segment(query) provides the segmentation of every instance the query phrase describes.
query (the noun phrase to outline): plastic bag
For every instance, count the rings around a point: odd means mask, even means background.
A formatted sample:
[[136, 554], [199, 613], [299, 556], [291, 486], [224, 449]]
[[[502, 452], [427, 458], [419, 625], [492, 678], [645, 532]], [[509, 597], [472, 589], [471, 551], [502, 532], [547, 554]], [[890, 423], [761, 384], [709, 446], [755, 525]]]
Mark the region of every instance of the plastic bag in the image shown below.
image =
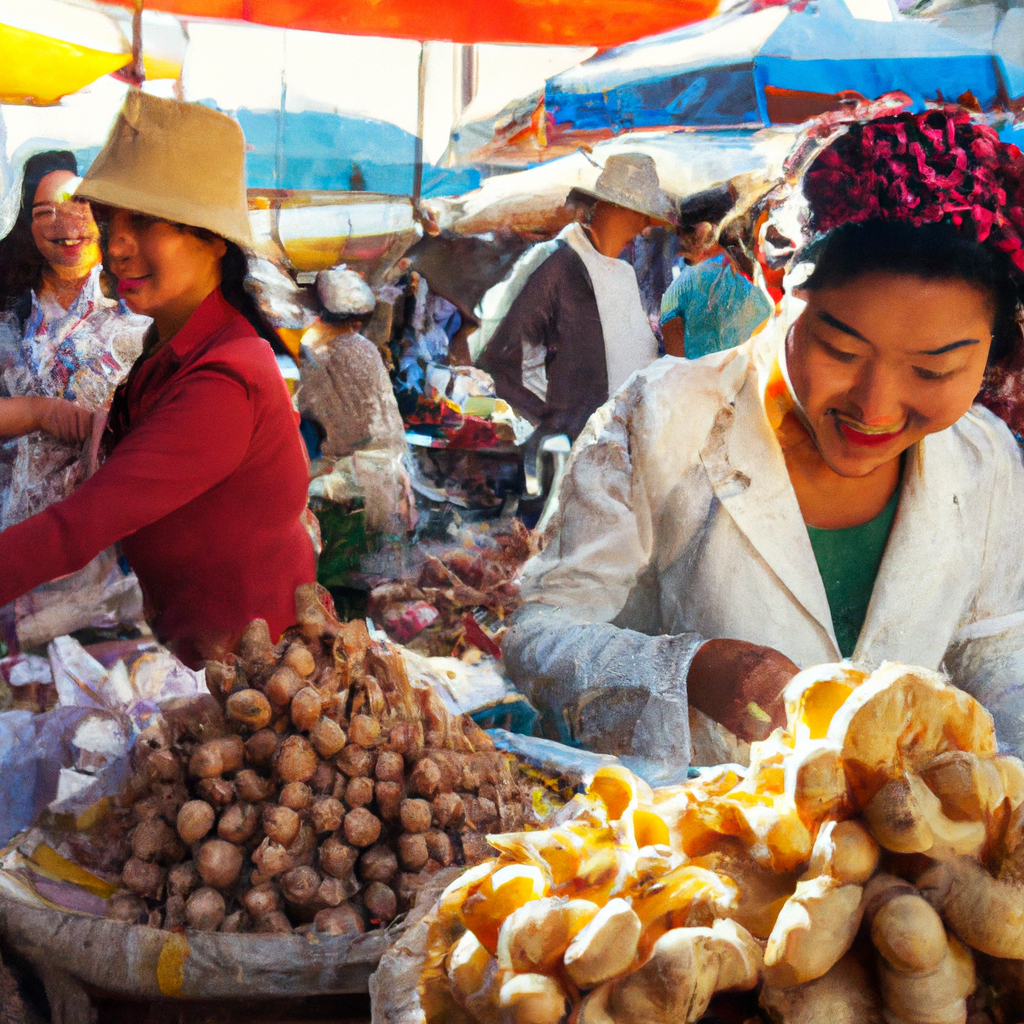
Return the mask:
[[15, 603], [16, 631], [19, 647], [25, 650], [40, 648], [56, 637], [86, 628], [101, 629], [133, 626], [143, 620], [143, 598], [135, 575], [122, 569], [112, 547], [103, 552], [79, 571], [47, 584], [17, 599]]

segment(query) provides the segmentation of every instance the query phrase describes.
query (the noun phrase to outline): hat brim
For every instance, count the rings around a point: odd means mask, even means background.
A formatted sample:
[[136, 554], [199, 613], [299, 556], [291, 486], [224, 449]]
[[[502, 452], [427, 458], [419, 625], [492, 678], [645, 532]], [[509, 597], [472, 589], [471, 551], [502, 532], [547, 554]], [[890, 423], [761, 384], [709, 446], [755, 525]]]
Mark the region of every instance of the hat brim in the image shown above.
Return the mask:
[[629, 201], [627, 197], [598, 192], [592, 189], [581, 186], [575, 186], [567, 195], [566, 202], [570, 201], [574, 195], [581, 195], [617, 206], [649, 217], [660, 225], [673, 228], [677, 225], [670, 200], [665, 196], [666, 209], [654, 210], [647, 208], [643, 204]]

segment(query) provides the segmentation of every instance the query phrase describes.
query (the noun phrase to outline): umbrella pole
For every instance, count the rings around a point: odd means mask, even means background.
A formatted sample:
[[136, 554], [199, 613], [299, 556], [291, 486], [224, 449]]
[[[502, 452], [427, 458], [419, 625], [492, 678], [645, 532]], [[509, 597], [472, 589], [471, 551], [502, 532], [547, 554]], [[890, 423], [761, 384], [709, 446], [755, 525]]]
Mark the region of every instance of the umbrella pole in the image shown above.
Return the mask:
[[130, 66], [132, 83], [136, 87], [140, 87], [146, 79], [143, 54], [142, 27], [142, 19], [144, 0], [135, 0], [132, 24], [132, 62]]
[[412, 195], [412, 202], [414, 214], [418, 209], [422, 188], [424, 148], [423, 138], [424, 134], [426, 78], [426, 43], [421, 41], [418, 70], [417, 105], [417, 125], [414, 152], [414, 161]]

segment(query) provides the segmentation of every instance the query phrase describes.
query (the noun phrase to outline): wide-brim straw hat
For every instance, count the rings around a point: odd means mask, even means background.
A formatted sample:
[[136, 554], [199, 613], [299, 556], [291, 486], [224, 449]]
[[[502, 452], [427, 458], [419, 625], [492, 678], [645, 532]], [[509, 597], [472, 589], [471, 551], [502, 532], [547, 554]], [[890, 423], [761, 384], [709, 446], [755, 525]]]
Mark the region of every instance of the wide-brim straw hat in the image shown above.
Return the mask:
[[674, 204], [661, 188], [654, 160], [646, 154], [634, 153], [609, 155], [593, 188], [578, 186], [569, 194], [583, 194], [643, 214], [668, 224], [675, 224], [677, 218]]
[[249, 249], [252, 245], [245, 186], [244, 137], [240, 125], [229, 116], [202, 105], [161, 98], [132, 88], [127, 95], [107, 140], [76, 191], [76, 195], [103, 205], [125, 209], [177, 223], [202, 228]]

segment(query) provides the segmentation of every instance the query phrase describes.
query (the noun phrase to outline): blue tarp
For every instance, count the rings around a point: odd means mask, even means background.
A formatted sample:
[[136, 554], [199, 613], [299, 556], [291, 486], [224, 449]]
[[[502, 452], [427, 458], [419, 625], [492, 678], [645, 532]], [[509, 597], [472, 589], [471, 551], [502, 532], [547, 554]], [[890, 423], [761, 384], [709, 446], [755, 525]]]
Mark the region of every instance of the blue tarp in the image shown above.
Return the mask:
[[986, 49], [924, 20], [903, 18], [889, 22], [856, 19], [841, 0], [813, 0], [801, 10], [781, 8], [743, 15], [724, 15], [699, 25], [614, 48], [548, 81], [545, 96], [546, 108], [557, 124], [571, 124], [578, 129], [625, 129], [669, 124], [703, 125], [770, 123], [764, 88], [831, 94], [851, 90], [872, 99], [897, 89], [909, 94], [917, 109], [938, 98], [953, 99], [969, 90], [986, 109], [995, 102], [1001, 82], [1016, 82], [1021, 72]]
[[[231, 112], [241, 124], [249, 150], [246, 155], [247, 187], [256, 188], [306, 189], [324, 191], [357, 189], [394, 195], [411, 195], [413, 185], [415, 137], [392, 123], [323, 112], [286, 112], [280, 139], [280, 162], [278, 156], [280, 113], [242, 109]], [[472, 168], [447, 169], [424, 166], [422, 197], [458, 195], [480, 186], [480, 173]], [[82, 174], [99, 152], [99, 146], [76, 152]]]

